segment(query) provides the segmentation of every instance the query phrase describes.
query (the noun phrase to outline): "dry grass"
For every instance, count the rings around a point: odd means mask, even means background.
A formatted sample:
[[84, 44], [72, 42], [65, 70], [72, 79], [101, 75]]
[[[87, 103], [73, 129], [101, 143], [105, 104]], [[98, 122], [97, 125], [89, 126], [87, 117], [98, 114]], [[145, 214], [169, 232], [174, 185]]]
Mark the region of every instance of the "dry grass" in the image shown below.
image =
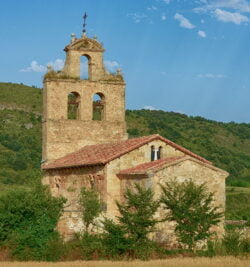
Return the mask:
[[43, 262], [1, 262], [0, 267], [116, 267], [114, 266], [121, 267], [166, 267], [164, 266], [171, 267], [216, 267], [250, 267], [250, 259], [241, 259], [233, 257], [217, 257], [215, 258], [176, 258], [163, 260], [145, 261], [146, 262], [140, 261], [125, 261], [121, 262], [117, 261], [118, 262], [104, 261], [87, 261], [89, 262], [84, 261], [64, 262], [49, 263]]

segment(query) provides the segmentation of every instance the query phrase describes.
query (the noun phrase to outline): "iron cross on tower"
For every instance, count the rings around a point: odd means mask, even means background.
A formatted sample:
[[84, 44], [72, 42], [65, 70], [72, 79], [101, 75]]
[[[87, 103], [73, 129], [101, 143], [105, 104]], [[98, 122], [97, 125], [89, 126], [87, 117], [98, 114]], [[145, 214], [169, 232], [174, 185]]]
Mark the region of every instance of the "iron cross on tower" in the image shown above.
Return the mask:
[[86, 20], [88, 16], [86, 12], [85, 13], [83, 17], [84, 21], [83, 26], [83, 32], [82, 30], [84, 37], [86, 34], [86, 27], [87, 23], [86, 25]]

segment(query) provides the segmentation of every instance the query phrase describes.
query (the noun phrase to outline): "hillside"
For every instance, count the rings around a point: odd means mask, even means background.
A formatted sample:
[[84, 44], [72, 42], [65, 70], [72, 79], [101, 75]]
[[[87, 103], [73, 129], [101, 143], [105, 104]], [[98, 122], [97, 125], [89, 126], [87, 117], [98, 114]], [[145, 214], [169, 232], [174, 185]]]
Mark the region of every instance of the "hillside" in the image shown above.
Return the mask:
[[[250, 186], [250, 124], [242, 123], [224, 123], [208, 120], [201, 117], [190, 117], [183, 114], [171, 112], [143, 110], [127, 110], [126, 117], [130, 137], [133, 137], [157, 133], [177, 143], [214, 162], [215, 165], [226, 170], [231, 174], [226, 183], [237, 186]], [[41, 121], [42, 99], [42, 90], [20, 84], [4, 83], [0, 83], [0, 167], [0, 183], [7, 184], [27, 184], [35, 174], [39, 173], [39, 169], [41, 157]]]

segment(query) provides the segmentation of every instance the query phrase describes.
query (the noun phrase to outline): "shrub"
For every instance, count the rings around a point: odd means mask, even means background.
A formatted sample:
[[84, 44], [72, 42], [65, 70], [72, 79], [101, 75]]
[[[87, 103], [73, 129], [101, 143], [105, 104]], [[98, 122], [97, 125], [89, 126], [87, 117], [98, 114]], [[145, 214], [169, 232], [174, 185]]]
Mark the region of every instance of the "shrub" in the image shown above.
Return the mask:
[[124, 195], [125, 201], [122, 203], [116, 202], [118, 208], [121, 215], [117, 217], [119, 223], [115, 223], [107, 219], [103, 222], [105, 232], [104, 239], [104, 243], [108, 249], [108, 253], [112, 255], [112, 256], [117, 255], [127, 254], [128, 257], [137, 258], [147, 258], [154, 248], [154, 243], [148, 239], [148, 234], [155, 231], [155, 226], [159, 221], [153, 217], [159, 207], [159, 201], [154, 200], [154, 196], [151, 188], [142, 188], [139, 184], [135, 184], [135, 189], [127, 189]]
[[101, 235], [97, 234], [90, 234], [86, 232], [81, 236], [80, 241], [80, 243], [81, 253], [84, 259], [87, 260], [91, 260], [98, 259], [104, 255], [104, 252], [105, 250], [103, 246], [103, 243]]
[[93, 190], [89, 190], [84, 187], [81, 189], [80, 198], [80, 204], [82, 213], [82, 217], [85, 227], [85, 231], [88, 232], [91, 224], [94, 225], [94, 221], [100, 214], [102, 210], [101, 207], [101, 203], [99, 199], [98, 194], [97, 192]]
[[51, 253], [51, 249], [56, 242], [62, 243], [55, 228], [62, 211], [64, 200], [59, 198], [53, 198], [47, 188], [39, 184], [30, 189], [19, 189], [11, 190], [7, 193], [0, 196], [0, 242], [10, 247], [12, 254], [16, 259], [25, 260], [56, 260], [58, 256], [58, 253]]
[[113, 258], [122, 256], [129, 252], [133, 246], [133, 241], [130, 237], [126, 236], [126, 232], [123, 226], [119, 224], [115, 223], [111, 220], [106, 218], [103, 222], [105, 232], [103, 236], [103, 242], [106, 252], [107, 255], [112, 257]]
[[116, 202], [118, 208], [121, 215], [118, 219], [120, 223], [124, 228], [124, 229], [130, 237], [134, 239], [134, 241], [139, 243], [143, 241], [148, 240], [148, 234], [155, 231], [155, 225], [160, 221], [156, 219], [155, 220], [154, 216], [156, 212], [159, 207], [159, 201], [154, 200], [154, 196], [153, 192], [151, 188], [144, 188], [138, 184], [135, 184], [135, 190], [131, 189], [127, 189], [124, 195], [125, 201], [122, 203]]
[[188, 247], [188, 249], [193, 250], [198, 242], [207, 239], [213, 234], [211, 231], [211, 226], [219, 223], [223, 213], [219, 212], [217, 207], [213, 205], [213, 193], [209, 193], [204, 183], [200, 185], [195, 184], [192, 180], [187, 180], [181, 183], [173, 180], [161, 186], [163, 194], [162, 193], [161, 201], [168, 212], [166, 219], [170, 221], [175, 221], [176, 223], [175, 232], [180, 242]]
[[222, 245], [224, 246], [225, 250], [228, 255], [238, 255], [242, 253], [249, 253], [250, 251], [250, 241], [248, 237], [244, 235], [243, 231], [245, 230], [241, 229], [236, 229], [238, 228], [234, 229], [227, 230], [222, 241]]

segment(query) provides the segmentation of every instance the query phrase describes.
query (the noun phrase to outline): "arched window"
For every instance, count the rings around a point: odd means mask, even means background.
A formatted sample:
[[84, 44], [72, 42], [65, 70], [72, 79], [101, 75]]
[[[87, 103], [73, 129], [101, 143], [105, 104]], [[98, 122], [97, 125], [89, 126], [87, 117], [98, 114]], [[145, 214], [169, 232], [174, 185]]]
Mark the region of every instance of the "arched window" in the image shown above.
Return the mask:
[[157, 150], [155, 147], [156, 146], [151, 146], [151, 161], [153, 161], [158, 160], [162, 158], [162, 149], [161, 145]]
[[158, 149], [157, 154], [157, 158], [158, 160], [162, 158], [162, 148], [161, 145]]
[[151, 161], [154, 161], [155, 159], [155, 146], [151, 146]]
[[103, 94], [101, 93], [96, 93], [93, 97], [93, 114], [92, 119], [100, 121], [105, 119], [105, 98]]
[[80, 95], [76, 92], [71, 92], [68, 96], [68, 105], [67, 118], [73, 120], [81, 119], [80, 118]]
[[83, 55], [82, 57], [81, 55], [80, 66], [80, 79], [82, 79], [86, 80], [90, 79], [90, 75], [91, 71], [90, 72], [91, 59], [89, 55]]

